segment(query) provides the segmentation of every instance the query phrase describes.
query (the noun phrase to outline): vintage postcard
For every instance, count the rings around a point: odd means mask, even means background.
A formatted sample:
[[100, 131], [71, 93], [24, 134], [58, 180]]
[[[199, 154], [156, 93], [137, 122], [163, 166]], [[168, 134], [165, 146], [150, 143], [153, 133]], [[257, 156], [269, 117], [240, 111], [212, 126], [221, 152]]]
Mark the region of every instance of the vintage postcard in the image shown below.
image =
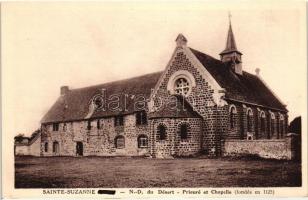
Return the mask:
[[100, 198], [173, 198], [244, 197], [307, 197], [307, 98], [306, 3], [302, 1], [158, 1], [103, 1], [96, 2], [2, 2], [1, 8], [2, 142], [2, 178], [4, 198], [52, 197], [69, 198], [85, 197]]

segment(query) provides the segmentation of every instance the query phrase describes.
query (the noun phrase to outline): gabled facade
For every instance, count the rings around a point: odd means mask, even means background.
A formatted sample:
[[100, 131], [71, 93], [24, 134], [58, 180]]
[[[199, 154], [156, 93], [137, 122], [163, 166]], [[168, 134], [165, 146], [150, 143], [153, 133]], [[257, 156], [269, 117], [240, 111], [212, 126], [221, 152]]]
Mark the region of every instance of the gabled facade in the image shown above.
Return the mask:
[[[259, 75], [253, 75], [244, 71], [242, 67], [242, 53], [237, 50], [231, 24], [230, 23], [225, 50], [220, 54], [221, 61], [187, 46], [187, 39], [181, 34], [177, 36], [175, 49], [164, 71], [124, 80], [78, 89], [70, 89], [66, 86], [61, 88], [61, 95], [41, 121], [42, 125], [41, 156], [86, 156], [90, 155], [105, 156], [148, 156], [158, 158], [165, 158], [203, 154], [214, 156], [219, 156], [235, 152], [241, 153], [235, 147], [248, 144], [248, 148], [256, 149], [260, 140], [268, 145], [267, 149], [271, 149], [280, 145], [282, 150], [286, 144], [283, 140], [286, 134], [288, 118], [286, 106], [277, 98], [261, 79]], [[283, 151], [277, 158], [285, 156]]]

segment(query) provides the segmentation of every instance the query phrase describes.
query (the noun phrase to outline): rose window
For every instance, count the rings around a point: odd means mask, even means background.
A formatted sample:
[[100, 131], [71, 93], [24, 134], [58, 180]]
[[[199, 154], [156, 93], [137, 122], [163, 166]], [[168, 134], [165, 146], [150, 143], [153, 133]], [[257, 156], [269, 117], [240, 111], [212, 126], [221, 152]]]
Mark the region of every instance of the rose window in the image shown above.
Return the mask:
[[190, 85], [188, 81], [186, 81], [188, 80], [184, 78], [180, 78], [176, 80], [175, 83], [174, 89], [176, 94], [182, 95], [186, 96], [188, 93], [190, 89]]

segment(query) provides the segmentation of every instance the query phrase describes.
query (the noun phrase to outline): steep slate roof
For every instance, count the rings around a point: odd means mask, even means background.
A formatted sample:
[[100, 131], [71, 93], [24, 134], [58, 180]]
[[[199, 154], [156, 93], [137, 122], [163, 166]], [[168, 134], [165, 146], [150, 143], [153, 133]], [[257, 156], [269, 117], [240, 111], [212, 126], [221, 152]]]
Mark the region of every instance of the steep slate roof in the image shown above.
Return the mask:
[[[152, 113], [149, 113], [149, 118], [201, 118], [201, 116], [195, 111], [193, 109], [189, 103], [183, 97], [179, 95], [174, 95], [172, 96], [176, 98], [174, 99], [170, 99], [169, 104], [163, 104], [161, 108], [160, 108], [156, 111]], [[176, 101], [176, 102], [174, 101], [175, 99]]]
[[[163, 72], [158, 72], [149, 74], [129, 79], [118, 81], [77, 89], [72, 89], [66, 94], [59, 97], [55, 103], [41, 120], [41, 123], [45, 123], [67, 121], [80, 120], [85, 119], [89, 112], [90, 102], [94, 95], [100, 94], [102, 89], [106, 89], [107, 95], [107, 99], [113, 94], [122, 94], [121, 97], [125, 94], [132, 95], [143, 95], [147, 99], [150, 97], [151, 91], [155, 86]], [[238, 75], [233, 72], [232, 71], [229, 66], [218, 60], [197, 50], [190, 48], [192, 52], [207, 70], [211, 74], [221, 87], [226, 90], [226, 98], [231, 100], [242, 101], [256, 104], [283, 111], [287, 111], [284, 105], [277, 99], [266, 85], [256, 76], [243, 71], [243, 75]], [[110, 116], [114, 116], [120, 114], [127, 114], [135, 112], [134, 104], [137, 99], [126, 98], [126, 111], [95, 111], [91, 116], [91, 118]], [[171, 117], [182, 117], [186, 116], [191, 117], [196, 117], [196, 113], [188, 109], [190, 112], [167, 112], [159, 111], [160, 116]], [[124, 102], [124, 98], [119, 99], [123, 109]], [[151, 117], [159, 117], [156, 113]]]
[[143, 99], [132, 99], [132, 95], [141, 95], [148, 99], [151, 93], [151, 89], [154, 89], [155, 85], [163, 72], [155, 72], [157, 73], [148, 74], [141, 76], [129, 79], [102, 84], [78, 89], [74, 89], [70, 90], [67, 94], [60, 96], [55, 103], [41, 120], [41, 123], [55, 122], [66, 121], [81, 120], [85, 118], [89, 112], [90, 102], [94, 95], [101, 94], [101, 89], [106, 89], [107, 100], [111, 95], [117, 94], [121, 94], [120, 102], [123, 109], [124, 110], [124, 103], [125, 99], [124, 96], [125, 94], [130, 95], [126, 99], [126, 110], [124, 111], [119, 111], [115, 112], [110, 110], [94, 112], [91, 117], [100, 117], [131, 113], [135, 111], [134, 107], [134, 103]]
[[257, 104], [286, 111], [287, 111], [285, 107], [275, 96], [265, 84], [255, 75], [253, 75], [244, 71], [242, 75], [238, 75], [233, 72], [232, 71], [229, 66], [218, 60], [212, 57], [194, 49], [190, 48], [193, 53], [209, 72], [219, 84], [223, 88], [227, 91], [225, 97], [231, 99]]

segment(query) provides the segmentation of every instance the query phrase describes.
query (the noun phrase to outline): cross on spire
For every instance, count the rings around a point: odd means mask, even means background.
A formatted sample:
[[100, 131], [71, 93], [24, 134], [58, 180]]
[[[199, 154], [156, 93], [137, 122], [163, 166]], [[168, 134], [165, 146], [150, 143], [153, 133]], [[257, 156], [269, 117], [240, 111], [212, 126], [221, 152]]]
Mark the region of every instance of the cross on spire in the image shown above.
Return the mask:
[[231, 24], [231, 18], [232, 16], [230, 11], [228, 11], [229, 24]]

